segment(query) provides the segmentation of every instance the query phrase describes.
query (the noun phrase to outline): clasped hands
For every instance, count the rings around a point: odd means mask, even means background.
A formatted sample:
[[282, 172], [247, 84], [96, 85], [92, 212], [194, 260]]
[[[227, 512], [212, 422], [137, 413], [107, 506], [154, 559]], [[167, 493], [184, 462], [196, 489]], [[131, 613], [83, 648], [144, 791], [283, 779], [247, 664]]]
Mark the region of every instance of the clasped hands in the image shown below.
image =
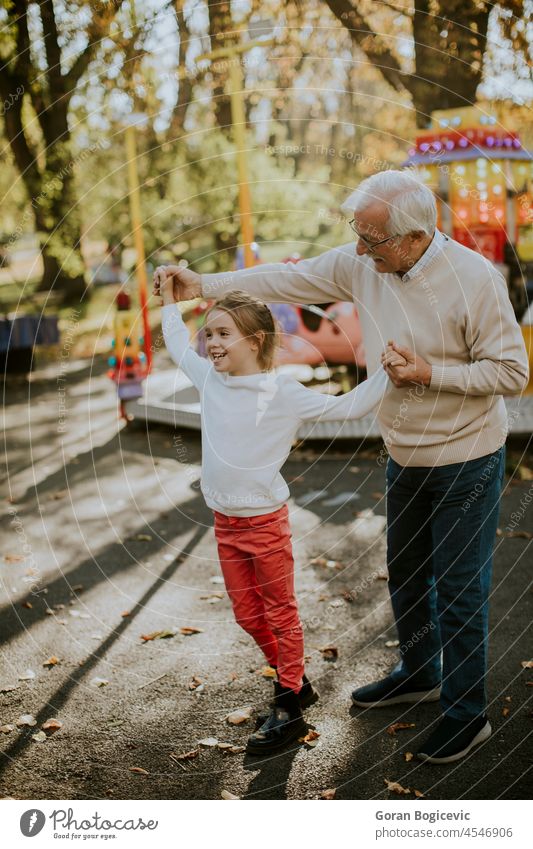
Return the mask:
[[430, 385], [432, 372], [431, 365], [421, 357], [413, 353], [410, 349], [399, 346], [393, 340], [389, 340], [386, 347], [381, 356], [381, 362], [388, 376], [395, 387], [399, 388], [415, 384], [426, 386]]

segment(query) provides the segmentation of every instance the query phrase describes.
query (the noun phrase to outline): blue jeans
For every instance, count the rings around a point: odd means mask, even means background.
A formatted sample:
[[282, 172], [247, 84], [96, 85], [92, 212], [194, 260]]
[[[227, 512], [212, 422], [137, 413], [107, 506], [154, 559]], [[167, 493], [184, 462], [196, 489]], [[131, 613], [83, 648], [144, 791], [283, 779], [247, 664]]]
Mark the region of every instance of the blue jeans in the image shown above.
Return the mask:
[[391, 674], [396, 681], [410, 680], [414, 686], [432, 688], [442, 683], [441, 706], [445, 714], [459, 720], [469, 720], [485, 712], [486, 704], [485, 682], [487, 667], [488, 633], [488, 602], [491, 580], [493, 548], [498, 519], [500, 495], [505, 466], [505, 446], [493, 453], [471, 461], [438, 467], [402, 467], [389, 457], [387, 465], [387, 555], [390, 594], [400, 642], [400, 661]]

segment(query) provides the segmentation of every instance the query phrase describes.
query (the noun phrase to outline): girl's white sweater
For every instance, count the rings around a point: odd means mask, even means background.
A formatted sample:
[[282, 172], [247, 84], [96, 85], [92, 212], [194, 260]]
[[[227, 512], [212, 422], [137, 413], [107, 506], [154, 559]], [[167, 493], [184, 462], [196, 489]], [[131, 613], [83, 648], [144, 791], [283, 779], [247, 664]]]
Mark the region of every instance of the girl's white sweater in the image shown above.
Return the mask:
[[378, 405], [389, 382], [382, 368], [352, 391], [338, 397], [329, 396], [307, 388], [291, 377], [272, 371], [243, 376], [233, 376], [215, 371], [210, 361], [199, 356], [191, 347], [189, 334], [176, 304], [162, 307], [162, 326], [165, 343], [174, 362], [182, 369], [199, 391], [201, 403], [202, 456], [201, 489], [208, 506], [226, 515], [239, 516], [254, 516], [272, 512], [280, 508], [289, 498], [289, 488], [280, 473], [301, 422], [310, 420], [335, 421], [364, 417]]

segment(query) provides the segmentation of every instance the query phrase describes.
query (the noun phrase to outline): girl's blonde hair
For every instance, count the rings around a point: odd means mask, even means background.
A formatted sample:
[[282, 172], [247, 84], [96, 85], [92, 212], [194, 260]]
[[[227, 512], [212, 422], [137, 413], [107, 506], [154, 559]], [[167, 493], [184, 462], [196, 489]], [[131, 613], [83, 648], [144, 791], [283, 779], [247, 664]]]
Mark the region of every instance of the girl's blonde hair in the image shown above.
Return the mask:
[[206, 319], [214, 309], [219, 309], [227, 312], [232, 318], [240, 333], [245, 337], [250, 339], [254, 337], [258, 344], [257, 360], [262, 370], [268, 371], [273, 367], [276, 351], [280, 343], [280, 336], [277, 323], [269, 307], [258, 299], [242, 290], [235, 290], [228, 293], [211, 305], [206, 313]]

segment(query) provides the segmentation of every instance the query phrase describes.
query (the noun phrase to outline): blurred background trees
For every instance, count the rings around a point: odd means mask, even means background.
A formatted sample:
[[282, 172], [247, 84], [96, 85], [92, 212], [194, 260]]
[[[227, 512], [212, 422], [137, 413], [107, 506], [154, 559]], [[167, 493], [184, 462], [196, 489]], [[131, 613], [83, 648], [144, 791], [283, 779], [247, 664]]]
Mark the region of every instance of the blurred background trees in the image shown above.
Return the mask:
[[137, 137], [147, 253], [159, 261], [186, 255], [202, 271], [231, 266], [239, 238], [236, 176], [227, 85], [228, 61], [195, 61], [202, 53], [249, 38], [249, 26], [261, 19], [273, 32], [275, 47], [252, 49], [243, 59], [255, 234], [265, 259], [280, 258], [294, 250], [312, 253], [349, 238], [335, 212], [339, 201], [360, 179], [378, 169], [401, 164], [417, 127], [427, 127], [431, 110], [466, 105], [477, 99], [500, 100], [523, 127], [530, 99], [531, 0], [491, 4], [475, 0], [413, 0], [301, 0], [236, 0], [148, 0], [135, 8], [125, 0], [40, 0], [2, 0], [0, 11], [1, 170], [3, 243], [14, 256], [27, 238], [34, 233], [42, 261], [23, 273], [39, 277], [42, 289], [58, 291], [65, 299], [78, 300], [91, 278], [90, 266], [96, 245], [131, 247], [124, 128], [130, 113], [142, 113], [146, 120]]

